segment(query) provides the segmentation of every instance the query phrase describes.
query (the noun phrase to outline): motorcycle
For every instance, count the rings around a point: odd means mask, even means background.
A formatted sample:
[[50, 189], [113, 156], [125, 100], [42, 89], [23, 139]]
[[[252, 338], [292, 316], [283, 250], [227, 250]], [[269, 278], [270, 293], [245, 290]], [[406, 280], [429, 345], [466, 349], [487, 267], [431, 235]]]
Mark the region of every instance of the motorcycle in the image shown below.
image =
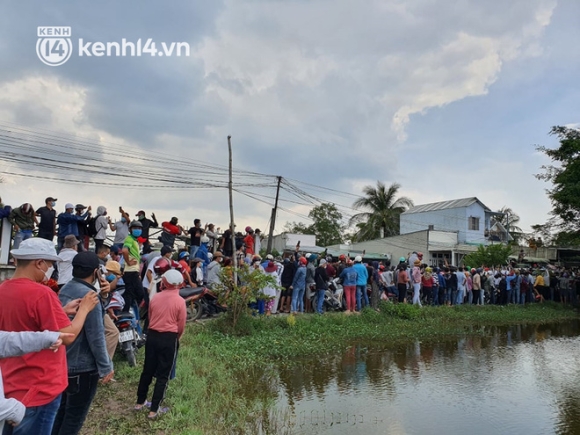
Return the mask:
[[179, 294], [185, 301], [187, 312], [187, 321], [194, 321], [199, 319], [203, 316], [211, 317], [219, 313], [226, 311], [226, 307], [219, 304], [217, 296], [206, 287], [198, 287], [196, 288], [186, 287], [179, 290]]
[[[328, 289], [325, 291], [323, 307], [323, 312], [330, 311], [342, 311], [346, 310], [346, 304], [345, 299], [343, 295], [344, 290], [339, 278], [334, 278], [328, 282]], [[317, 291], [313, 291], [311, 298], [311, 303], [314, 308], [317, 306]]]
[[141, 338], [135, 325], [136, 323], [135, 317], [132, 313], [124, 312], [120, 312], [117, 316], [117, 318], [114, 322], [119, 332], [119, 342], [120, 346], [119, 348], [126, 358], [130, 366], [132, 367], [136, 366], [136, 354]]

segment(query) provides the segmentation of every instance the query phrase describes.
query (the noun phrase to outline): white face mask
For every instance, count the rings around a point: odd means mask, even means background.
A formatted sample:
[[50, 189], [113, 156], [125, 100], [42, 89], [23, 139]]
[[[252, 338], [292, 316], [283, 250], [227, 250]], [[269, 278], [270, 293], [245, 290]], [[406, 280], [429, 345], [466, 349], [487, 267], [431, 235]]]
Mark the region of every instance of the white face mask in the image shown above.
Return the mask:
[[[54, 268], [51, 264], [45, 273], [45, 281], [47, 281], [52, 278], [51, 277], [54, 271]], [[45, 262], [46, 265], [50, 264]]]

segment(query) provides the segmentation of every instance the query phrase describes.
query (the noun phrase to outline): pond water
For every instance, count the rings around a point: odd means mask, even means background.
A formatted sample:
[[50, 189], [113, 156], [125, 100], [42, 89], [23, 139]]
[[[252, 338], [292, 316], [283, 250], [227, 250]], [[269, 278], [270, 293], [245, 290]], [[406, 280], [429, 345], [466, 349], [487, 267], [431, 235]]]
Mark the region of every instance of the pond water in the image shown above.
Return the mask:
[[284, 417], [283, 432], [298, 434], [482, 434], [580, 434], [580, 321], [540, 326], [517, 326], [506, 328], [487, 328], [481, 333], [446, 341], [430, 342], [417, 341], [398, 346], [372, 345], [355, 345], [326, 359], [307, 359], [290, 368], [279, 368], [277, 375], [279, 384], [277, 408]]

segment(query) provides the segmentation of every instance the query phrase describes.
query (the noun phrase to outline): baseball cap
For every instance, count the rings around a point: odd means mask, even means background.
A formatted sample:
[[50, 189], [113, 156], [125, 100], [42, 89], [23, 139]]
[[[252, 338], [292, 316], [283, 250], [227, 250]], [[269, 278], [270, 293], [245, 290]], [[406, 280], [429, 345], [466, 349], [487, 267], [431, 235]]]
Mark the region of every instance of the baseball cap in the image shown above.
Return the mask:
[[75, 207], [75, 209], [80, 210], [88, 208], [82, 204], [77, 204]]
[[100, 263], [97, 254], [91, 251], [84, 251], [79, 253], [73, 258], [72, 262], [72, 266], [81, 268], [86, 269], [96, 269], [100, 267]]
[[74, 209], [74, 205], [71, 203], [66, 203], [65, 208], [66, 209]]
[[49, 197], [48, 196], [45, 200], [45, 204], [47, 202], [57, 201], [57, 198]]
[[61, 261], [57, 254], [53, 243], [45, 239], [35, 237], [25, 240], [20, 244], [18, 249], [11, 250], [11, 253], [15, 259], [28, 260], [38, 260], [38, 259], [50, 261]]
[[173, 285], [181, 285], [183, 282], [183, 275], [175, 269], [171, 269], [166, 272], [162, 275], [163, 278], [168, 284]]
[[144, 215], [146, 214], [145, 211], [141, 210], [134, 216]]

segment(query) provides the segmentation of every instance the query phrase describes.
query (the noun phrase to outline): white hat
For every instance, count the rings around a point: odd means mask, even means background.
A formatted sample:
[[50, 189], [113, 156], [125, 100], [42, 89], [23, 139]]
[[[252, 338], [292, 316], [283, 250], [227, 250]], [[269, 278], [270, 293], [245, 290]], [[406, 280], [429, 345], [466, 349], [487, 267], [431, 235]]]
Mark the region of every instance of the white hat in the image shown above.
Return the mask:
[[362, 257], [360, 255], [356, 255], [358, 256], [355, 256], [354, 261], [355, 262], [362, 262]]
[[209, 243], [210, 240], [208, 236], [203, 235], [203, 236], [200, 237], [200, 243], [204, 244], [205, 243]]
[[73, 209], [76, 207], [71, 203], [66, 203], [65, 206], [65, 210], [68, 209]]
[[311, 253], [306, 253], [305, 258], [309, 259], [311, 255]]
[[272, 254], [268, 254], [266, 257], [267, 260], [274, 260], [274, 258]]
[[170, 269], [162, 275], [163, 279], [165, 279], [166, 282], [171, 285], [180, 285], [184, 282], [183, 277], [181, 273], [174, 269]]
[[12, 254], [15, 259], [28, 260], [36, 260], [61, 261], [57, 254], [53, 243], [45, 239], [35, 237], [22, 241], [18, 248], [11, 251]]
[[328, 262], [324, 259], [321, 259], [319, 263], [320, 267], [321, 266], [327, 263]]

